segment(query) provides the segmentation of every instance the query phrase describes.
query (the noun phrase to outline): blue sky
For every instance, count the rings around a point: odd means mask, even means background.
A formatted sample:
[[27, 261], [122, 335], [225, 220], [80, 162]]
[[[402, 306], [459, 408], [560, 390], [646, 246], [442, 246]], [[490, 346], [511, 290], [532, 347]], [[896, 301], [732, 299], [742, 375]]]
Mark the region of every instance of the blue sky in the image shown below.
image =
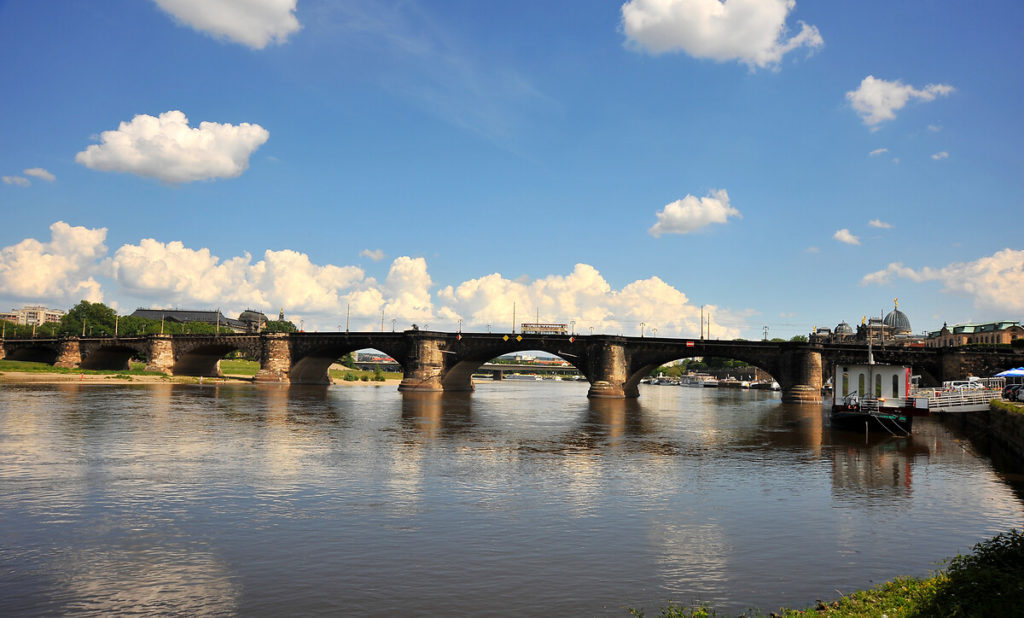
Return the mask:
[[128, 314], [137, 307], [219, 308], [231, 315], [249, 307], [303, 321], [306, 329], [333, 330], [350, 317], [352, 329], [418, 325], [441, 329], [510, 329], [514, 303], [519, 321], [575, 322], [577, 330], [638, 335], [642, 324], [664, 336], [697, 336], [701, 306], [711, 316], [713, 337], [789, 336], [891, 310], [895, 296], [917, 332], [967, 320], [1024, 319], [1024, 121], [1021, 117], [1024, 4], [1017, 2], [822, 2], [774, 0], [638, 0], [627, 3], [266, 0], [53, 1], [0, 2], [0, 205], [0, 308], [37, 304], [66, 308], [83, 299], [105, 302]]

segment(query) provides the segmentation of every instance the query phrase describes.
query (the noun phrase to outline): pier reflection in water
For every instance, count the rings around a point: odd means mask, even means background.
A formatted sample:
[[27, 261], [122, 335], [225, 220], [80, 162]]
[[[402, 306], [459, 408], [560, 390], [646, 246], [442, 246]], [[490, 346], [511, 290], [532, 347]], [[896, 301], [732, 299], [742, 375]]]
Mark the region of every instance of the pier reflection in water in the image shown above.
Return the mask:
[[644, 386], [640, 400], [587, 400], [585, 383], [483, 383], [473, 395], [399, 394], [390, 386], [289, 387], [278, 385], [5, 385], [0, 392], [0, 565], [0, 613], [294, 613], [554, 615], [625, 615], [624, 606], [656, 608], [670, 601], [706, 600], [725, 612], [805, 604], [906, 573], [925, 575], [943, 559], [1024, 521], [1018, 487], [938, 421], [915, 422], [915, 435], [901, 439], [831, 431], [821, 408], [783, 404], [770, 392]]

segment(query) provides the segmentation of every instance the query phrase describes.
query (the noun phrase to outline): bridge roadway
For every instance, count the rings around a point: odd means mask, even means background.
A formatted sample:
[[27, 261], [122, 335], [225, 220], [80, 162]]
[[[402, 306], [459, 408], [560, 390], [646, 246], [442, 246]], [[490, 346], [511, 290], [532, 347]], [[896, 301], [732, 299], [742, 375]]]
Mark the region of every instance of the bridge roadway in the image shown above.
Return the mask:
[[[832, 364], [866, 362], [866, 346], [849, 344], [831, 345], [785, 342], [637, 337], [602, 335], [551, 335], [467, 333], [411, 330], [400, 332], [345, 332], [197, 335], [153, 335], [138, 337], [85, 337], [0, 339], [0, 358], [41, 361], [64, 367], [100, 369], [125, 369], [132, 357], [147, 359], [147, 369], [172, 375], [219, 376], [219, 360], [234, 351], [261, 363], [255, 381], [306, 384], [329, 384], [328, 367], [349, 352], [373, 348], [395, 359], [404, 370], [400, 391], [442, 392], [473, 391], [472, 373], [489, 360], [513, 352], [536, 350], [559, 356], [577, 368], [590, 383], [589, 398], [631, 398], [639, 396], [638, 382], [653, 369], [672, 360], [705, 356], [741, 360], [770, 373], [782, 388], [784, 401], [820, 403], [823, 378], [829, 375]], [[911, 365], [927, 386], [970, 374], [985, 375], [1024, 364], [1024, 353], [996, 350], [964, 350], [957, 348], [875, 348], [874, 355], [877, 362]]]

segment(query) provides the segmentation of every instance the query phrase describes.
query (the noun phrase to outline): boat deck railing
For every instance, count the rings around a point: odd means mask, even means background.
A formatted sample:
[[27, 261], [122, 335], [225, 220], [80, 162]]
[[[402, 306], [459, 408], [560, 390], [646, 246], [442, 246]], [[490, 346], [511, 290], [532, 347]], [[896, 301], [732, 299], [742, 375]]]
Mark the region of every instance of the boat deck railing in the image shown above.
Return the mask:
[[978, 389], [974, 390], [959, 390], [943, 391], [925, 390], [917, 395], [927, 397], [929, 401], [929, 409], [933, 412], [958, 412], [973, 411], [986, 408], [992, 399], [1000, 399], [1001, 391], [993, 389]]

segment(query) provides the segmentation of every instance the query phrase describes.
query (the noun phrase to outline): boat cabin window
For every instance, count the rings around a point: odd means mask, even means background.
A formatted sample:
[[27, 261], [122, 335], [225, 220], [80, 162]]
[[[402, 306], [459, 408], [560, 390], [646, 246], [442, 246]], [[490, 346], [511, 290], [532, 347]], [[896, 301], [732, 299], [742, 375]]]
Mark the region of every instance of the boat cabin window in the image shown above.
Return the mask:
[[882, 375], [875, 375], [875, 397], [882, 397]]
[[865, 375], [861, 372], [858, 377], [859, 377], [858, 382], [858, 395], [863, 396], [866, 394]]
[[849, 374], [844, 372], [842, 375], [842, 394], [845, 398], [849, 393]]
[[894, 374], [892, 377], [892, 397], [895, 398], [899, 397], [899, 376]]

